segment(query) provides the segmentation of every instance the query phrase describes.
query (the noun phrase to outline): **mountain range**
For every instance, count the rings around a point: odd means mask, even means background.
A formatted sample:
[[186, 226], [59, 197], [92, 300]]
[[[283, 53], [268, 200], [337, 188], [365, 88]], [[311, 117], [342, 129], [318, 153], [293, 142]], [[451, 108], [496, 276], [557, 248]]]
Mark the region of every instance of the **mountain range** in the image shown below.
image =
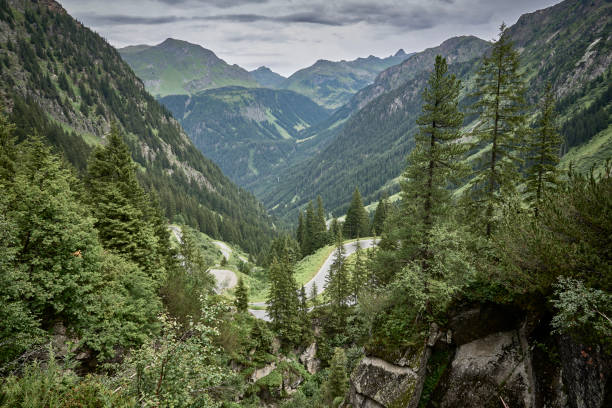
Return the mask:
[[[34, 133], [40, 134], [81, 172], [85, 169], [89, 154], [94, 146], [104, 143], [112, 122], [116, 123], [124, 135], [138, 169], [139, 181], [159, 200], [168, 218], [186, 223], [211, 235], [238, 244], [255, 253], [263, 248], [273, 233], [271, 221], [264, 209], [251, 194], [232, 183], [212, 161], [202, 155], [170, 113], [147, 92], [143, 83], [123, 60], [117, 51], [101, 37], [75, 20], [56, 2], [11, 1], [0, 3], [3, 7], [3, 18], [0, 39], [0, 104], [8, 108], [10, 120], [17, 125], [16, 134], [21, 138]], [[130, 49], [136, 53], [140, 47]]]
[[[422, 92], [437, 53], [449, 59], [449, 70], [457, 75], [464, 84], [460, 103], [465, 111], [471, 100], [469, 95], [474, 86], [474, 78], [482, 56], [489, 47], [488, 43], [473, 37], [459, 37], [446, 41], [438, 47], [414, 55], [405, 61], [380, 73], [373, 84], [356, 93], [349, 102], [325, 122], [325, 127], [318, 126], [312, 137], [326, 139], [325, 147], [313, 156], [283, 171], [281, 180], [267, 179], [254, 190], [268, 208], [274, 208], [277, 213], [294, 217], [297, 209], [321, 195], [331, 211], [338, 215], [343, 214], [355, 187], [359, 187], [367, 203], [377, 200], [383, 192], [392, 193], [399, 189], [398, 178], [405, 167], [405, 159], [412, 146], [416, 118], [420, 113]], [[610, 77], [607, 73], [612, 60], [611, 45], [612, 22], [609, 18], [612, 4], [603, 0], [587, 2], [567, 0], [552, 7], [523, 15], [515, 24], [508, 28], [508, 34], [519, 51], [528, 91], [527, 96], [530, 103], [536, 105], [546, 83], [551, 80], [559, 104], [565, 106], [559, 119], [561, 127], [585, 115], [585, 111], [596, 99], [603, 112], [604, 128], [610, 123], [609, 101], [602, 100]], [[604, 129], [605, 137], [596, 145], [581, 153], [580, 160], [587, 160], [589, 155], [601, 155], [602, 150], [610, 151], [609, 132]], [[593, 131], [581, 130], [582, 138], [578, 143], [583, 143], [596, 135]], [[588, 96], [578, 97], [585, 87], [590, 90]], [[465, 125], [466, 132], [472, 119], [468, 114]], [[566, 126], [564, 136], [570, 139]]]
[[221, 59], [217, 57], [215, 53], [198, 45], [184, 41], [168, 38], [162, 43], [152, 46], [144, 45], [130, 46], [119, 49], [122, 58], [129, 64], [136, 74], [144, 83], [147, 90], [156, 97], [169, 95], [186, 94], [192, 94], [203, 90], [234, 85], [248, 87], [254, 87], [258, 85], [254, 78], [244, 69], [236, 65], [230, 65]]

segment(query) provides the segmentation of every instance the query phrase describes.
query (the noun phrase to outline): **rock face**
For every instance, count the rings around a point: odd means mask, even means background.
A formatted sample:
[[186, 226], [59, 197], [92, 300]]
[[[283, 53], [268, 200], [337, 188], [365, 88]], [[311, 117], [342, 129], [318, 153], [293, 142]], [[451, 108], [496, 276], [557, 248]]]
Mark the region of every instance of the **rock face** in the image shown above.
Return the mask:
[[300, 356], [299, 360], [310, 374], [315, 374], [319, 369], [321, 364], [320, 360], [316, 358], [317, 348], [316, 343], [312, 343]]
[[461, 406], [478, 408], [503, 406], [501, 399], [510, 407], [532, 407], [532, 397], [530, 393], [532, 386], [528, 375], [530, 363], [526, 351], [522, 349], [521, 343], [518, 332], [513, 331], [490, 334], [484, 338], [478, 339], [460, 346], [457, 350], [451, 366], [440, 407], [448, 408]]
[[388, 407], [396, 401], [403, 398], [406, 394], [411, 395], [417, 382], [418, 377], [417, 375], [418, 367], [404, 367], [393, 364], [379, 358], [373, 357], [365, 357], [356, 368], [351, 377], [351, 386], [348, 401], [355, 408], [375, 408]]
[[609, 407], [612, 402], [612, 360], [604, 356], [598, 347], [591, 347], [582, 345], [575, 342], [568, 336], [562, 336], [559, 340], [559, 347], [562, 370], [563, 383], [567, 392], [567, 402], [569, 408], [592, 408]]

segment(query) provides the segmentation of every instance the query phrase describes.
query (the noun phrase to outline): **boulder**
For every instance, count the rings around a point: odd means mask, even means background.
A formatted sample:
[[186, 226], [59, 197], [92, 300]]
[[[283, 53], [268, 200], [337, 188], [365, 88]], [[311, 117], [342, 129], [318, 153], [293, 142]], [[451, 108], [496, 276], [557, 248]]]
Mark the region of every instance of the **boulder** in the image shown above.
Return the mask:
[[263, 367], [255, 369], [253, 373], [252, 375], [251, 373], [250, 380], [253, 382], [255, 382], [264, 377], [265, 377], [271, 373], [276, 367], [276, 363], [274, 362]]
[[531, 392], [534, 388], [530, 378], [530, 362], [527, 350], [523, 350], [521, 339], [517, 330], [491, 334], [462, 345], [458, 347], [443, 387], [439, 407], [444, 408], [458, 407], [471, 408], [477, 408], [500, 407], [506, 405], [513, 408], [533, 407], [533, 396]]

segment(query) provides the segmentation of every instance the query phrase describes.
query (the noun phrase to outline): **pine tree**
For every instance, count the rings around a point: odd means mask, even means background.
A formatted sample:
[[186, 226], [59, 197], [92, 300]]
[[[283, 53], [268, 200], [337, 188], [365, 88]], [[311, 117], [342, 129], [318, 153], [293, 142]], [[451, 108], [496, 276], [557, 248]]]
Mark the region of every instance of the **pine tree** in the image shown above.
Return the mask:
[[339, 223], [337, 218], [334, 218], [331, 224], [329, 233], [331, 242], [335, 242], [338, 236], [342, 234], [342, 225]]
[[[355, 253], [355, 262], [352, 270], [351, 279], [352, 296], [353, 296], [355, 302], [357, 302], [359, 293], [364, 287], [367, 283], [368, 279], [368, 274], [366, 264], [366, 260], [362, 250], [360, 246], [358, 247]], [[359, 245], [357, 241], [356, 245]]]
[[92, 153], [88, 164], [86, 182], [89, 192], [91, 204], [93, 208], [100, 239], [105, 248], [125, 256], [139, 265], [158, 280], [162, 279], [162, 265], [154, 265], [151, 260], [157, 258], [156, 250], [157, 242], [153, 226], [146, 218], [149, 212], [147, 198], [136, 178], [135, 167], [128, 149], [119, 132], [117, 125], [113, 123], [106, 146], [96, 148]]
[[343, 227], [343, 236], [347, 238], [365, 237], [369, 235], [369, 221], [367, 213], [363, 205], [360, 193], [358, 188], [356, 188], [353, 194], [352, 200], [346, 215], [345, 221]]
[[235, 298], [236, 296], [235, 303], [236, 307], [239, 312], [247, 312], [248, 308], [248, 290], [243, 281], [242, 276], [238, 281], [235, 292]]
[[[460, 128], [464, 116], [458, 111], [458, 97], [461, 83], [452, 75], [448, 75], [446, 60], [437, 55], [434, 68], [423, 94], [423, 112], [417, 120], [419, 131], [415, 136], [415, 146], [408, 157], [408, 166], [403, 176], [402, 190], [405, 218], [410, 220], [410, 233], [407, 239], [421, 249], [422, 255], [429, 257], [428, 251], [429, 233], [439, 218], [447, 212], [450, 201], [449, 184], [463, 172], [459, 160], [466, 150], [463, 143], [460, 143]], [[404, 242], [405, 246], [412, 245]]]
[[298, 242], [302, 251], [302, 255], [304, 256], [305, 255], [304, 251], [306, 238], [306, 226], [305, 226], [303, 213], [300, 209], [298, 217], [298, 226], [296, 232], [296, 239]]
[[560, 182], [558, 177], [559, 173], [557, 167], [562, 140], [555, 123], [556, 116], [554, 95], [552, 91], [552, 85], [548, 83], [540, 111], [539, 126], [532, 134], [528, 147], [528, 162], [530, 166], [527, 172], [527, 187], [526, 191], [527, 195], [527, 199], [530, 203], [536, 217], [538, 216], [539, 209], [546, 192], [556, 188]]
[[303, 255], [310, 255], [315, 251], [315, 247], [317, 227], [316, 218], [314, 208], [312, 201], [310, 201], [307, 206], [306, 212], [305, 223], [306, 227], [305, 240], [304, 238], [305, 244], [302, 251]]
[[272, 321], [272, 326], [275, 331], [284, 342], [290, 344], [298, 344], [300, 336], [299, 317], [299, 303], [297, 287], [293, 274], [293, 268], [288, 259], [288, 255], [284, 254], [280, 259], [274, 258], [270, 266], [269, 274], [270, 284], [269, 295], [267, 300], [268, 308], [268, 315]]
[[311, 324], [308, 311], [307, 298], [305, 287], [302, 285], [300, 289], [299, 296], [299, 324], [301, 328], [302, 334], [302, 342], [305, 342], [311, 334]]
[[330, 372], [329, 377], [324, 387], [325, 390], [324, 395], [324, 399], [328, 406], [337, 406], [339, 402], [345, 395], [348, 389], [348, 379], [346, 367], [347, 363], [346, 355], [343, 349], [338, 347], [334, 349], [334, 354], [330, 363]]
[[335, 257], [326, 280], [325, 296], [330, 304], [333, 318], [335, 322], [336, 329], [340, 330], [344, 328], [346, 324], [346, 319], [348, 312], [348, 303], [351, 292], [351, 288], [349, 275], [345, 261], [345, 251], [342, 239], [340, 236], [336, 243]]
[[383, 228], [384, 223], [387, 217], [388, 209], [389, 204], [387, 195], [385, 194], [379, 201], [375, 211], [371, 229], [373, 233], [377, 235], [381, 235]]
[[490, 146], [490, 150], [485, 152], [480, 166], [471, 182], [471, 192], [477, 217], [483, 217], [486, 236], [491, 236], [498, 214], [498, 209], [505, 199], [514, 192], [519, 176], [517, 169], [520, 160], [519, 153], [526, 126], [526, 104], [524, 96], [525, 90], [523, 80], [519, 72], [519, 56], [507, 34], [506, 26], [502, 23], [498, 40], [494, 44], [490, 53], [485, 56], [476, 80], [477, 90], [473, 96], [478, 99], [472, 108], [479, 116], [479, 122], [474, 130], [473, 134], [482, 146]]
[[325, 213], [323, 203], [321, 196], [317, 196], [317, 212], [315, 226], [316, 231], [315, 240], [315, 250], [323, 247], [327, 245], [328, 241], [328, 236], [326, 224], [325, 219]]
[[317, 308], [319, 304], [318, 295], [318, 290], [316, 282], [313, 282], [309, 295], [309, 299], [310, 299], [312, 304], [313, 310]]

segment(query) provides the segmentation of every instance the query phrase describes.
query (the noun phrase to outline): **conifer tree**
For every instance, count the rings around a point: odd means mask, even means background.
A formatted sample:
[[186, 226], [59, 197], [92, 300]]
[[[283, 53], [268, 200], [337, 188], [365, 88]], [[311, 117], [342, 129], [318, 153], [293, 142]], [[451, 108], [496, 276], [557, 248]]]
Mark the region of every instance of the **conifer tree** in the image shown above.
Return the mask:
[[310, 255], [315, 251], [315, 247], [317, 227], [316, 218], [314, 208], [312, 201], [310, 201], [307, 206], [305, 220], [306, 230], [304, 242], [305, 241], [302, 253], [305, 255]]
[[113, 124], [105, 146], [96, 148], [92, 153], [88, 164], [86, 181], [94, 214], [97, 220], [95, 225], [102, 243], [105, 248], [125, 256], [130, 260], [135, 262], [158, 280], [162, 280], [163, 266], [150, 261], [157, 258], [157, 240], [153, 226], [147, 219], [148, 211], [148, 204], [146, 195], [138, 183], [136, 178], [135, 167], [127, 146], [122, 139], [117, 125]]
[[369, 235], [369, 221], [367, 213], [363, 205], [360, 193], [358, 188], [356, 188], [353, 194], [352, 200], [346, 215], [345, 221], [343, 227], [343, 236], [347, 238], [355, 238], [359, 236], [363, 237]]
[[[419, 130], [415, 137], [415, 146], [408, 157], [408, 166], [403, 175], [402, 192], [406, 219], [410, 219], [410, 233], [407, 239], [417, 246], [425, 257], [429, 257], [428, 250], [429, 234], [433, 226], [446, 211], [450, 200], [449, 183], [460, 174], [462, 169], [458, 161], [465, 151], [465, 145], [459, 142], [461, 136], [459, 131], [464, 116], [458, 111], [458, 97], [461, 83], [452, 75], [448, 75], [446, 60], [437, 55], [434, 68], [423, 94], [423, 112], [417, 120]], [[404, 246], [410, 246], [407, 241]]]
[[247, 312], [248, 308], [248, 290], [243, 281], [242, 277], [240, 277], [237, 284], [235, 292], [235, 303], [236, 307], [239, 312]]
[[345, 251], [341, 235], [339, 236], [336, 243], [335, 257], [326, 280], [325, 296], [330, 304], [337, 331], [345, 327], [348, 310], [348, 303], [351, 292], [351, 288], [349, 275], [345, 261]]
[[299, 318], [299, 303], [297, 287], [293, 274], [293, 270], [292, 266], [288, 260], [288, 255], [285, 254], [279, 259], [274, 258], [270, 266], [269, 274], [270, 284], [269, 295], [267, 300], [268, 308], [268, 315], [272, 321], [272, 327], [279, 336], [285, 343], [294, 344], [298, 344], [300, 335]]
[[329, 233], [331, 242], [335, 242], [338, 236], [342, 234], [342, 227], [337, 218], [334, 218], [331, 224]]
[[359, 242], [356, 242], [357, 248], [355, 255], [355, 261], [352, 272], [351, 277], [351, 281], [352, 295], [355, 302], [357, 302], [359, 293], [364, 287], [366, 285], [368, 278], [367, 274], [366, 260], [363, 251], [359, 245]]
[[315, 230], [316, 228], [315, 245], [315, 250], [324, 247], [328, 242], [328, 237], [326, 224], [325, 219], [325, 213], [322, 199], [320, 195], [317, 198], [317, 206], [316, 223]]
[[345, 351], [341, 348], [337, 347], [334, 351], [334, 354], [330, 363], [330, 372], [329, 377], [325, 385], [324, 399], [328, 406], [336, 406], [345, 395], [348, 389], [348, 378], [346, 368], [347, 361]]
[[299, 296], [299, 324], [301, 328], [302, 332], [302, 343], [310, 336], [311, 324], [308, 312], [307, 296], [306, 294], [305, 287], [302, 285], [300, 289]]
[[313, 310], [317, 308], [319, 304], [318, 295], [318, 290], [316, 282], [313, 282], [309, 295], [313, 308]]
[[524, 136], [526, 124], [526, 104], [524, 96], [525, 90], [523, 80], [519, 72], [519, 57], [506, 31], [506, 26], [502, 23], [498, 40], [494, 44], [490, 52], [484, 58], [476, 79], [477, 90], [473, 96], [478, 99], [472, 107], [479, 116], [479, 121], [473, 133], [478, 142], [483, 146], [490, 146], [490, 150], [485, 153], [472, 181], [470, 191], [477, 217], [483, 220], [486, 236], [491, 237], [499, 207], [510, 194], [514, 193], [519, 177], [518, 171], [520, 144]]
[[536, 217], [542, 204], [543, 198], [546, 192], [551, 190], [558, 186], [559, 182], [557, 165], [559, 161], [559, 156], [562, 140], [555, 123], [556, 116], [554, 95], [552, 91], [552, 85], [548, 83], [541, 107], [538, 127], [532, 132], [528, 147], [528, 162], [530, 166], [527, 172], [526, 189], [527, 199], [530, 203]]
[[381, 235], [383, 228], [384, 223], [387, 217], [388, 209], [389, 204], [387, 195], [385, 194], [379, 201], [377, 206], [375, 212], [372, 223], [371, 229], [373, 233], [377, 235]]
[[306, 226], [305, 226], [303, 213], [300, 209], [298, 217], [298, 226], [296, 232], [296, 238], [299, 244], [302, 251], [302, 257], [306, 254], [303, 252], [305, 247], [304, 247], [306, 239]]

